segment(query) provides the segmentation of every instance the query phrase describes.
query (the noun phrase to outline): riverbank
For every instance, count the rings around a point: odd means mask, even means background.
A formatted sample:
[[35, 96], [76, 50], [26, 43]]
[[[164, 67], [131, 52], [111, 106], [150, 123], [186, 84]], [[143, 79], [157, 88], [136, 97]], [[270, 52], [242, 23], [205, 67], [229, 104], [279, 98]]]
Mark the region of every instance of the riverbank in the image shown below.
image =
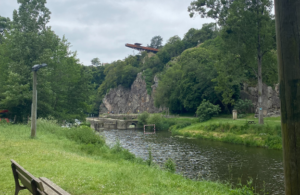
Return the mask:
[[[207, 121], [203, 122], [195, 122], [185, 127], [181, 127], [176, 125], [171, 126], [170, 130], [174, 136], [181, 136], [202, 139], [214, 140], [219, 141], [236, 144], [240, 144], [248, 146], [263, 147], [271, 149], [282, 149], [281, 124], [280, 117], [272, 117], [264, 118], [264, 125], [258, 125], [258, 119], [254, 118], [252, 114], [242, 119], [232, 120], [231, 115], [224, 115], [220, 117], [215, 117]], [[254, 121], [255, 124], [249, 124], [248, 121]]]
[[173, 194], [238, 194], [242, 189], [237, 189], [233, 190], [227, 185], [215, 182], [203, 181], [195, 181], [187, 179], [181, 176], [164, 171], [156, 167], [149, 167], [140, 159], [117, 145], [111, 149], [106, 146], [104, 139], [96, 135], [88, 127], [68, 129], [60, 127], [54, 123], [49, 121], [39, 120], [37, 128], [37, 139], [32, 139], [29, 137], [30, 133], [30, 126], [26, 125], [14, 125], [0, 124], [0, 170], [1, 174], [0, 181], [0, 194], [14, 194], [14, 182], [10, 166], [10, 159], [14, 159], [22, 166], [36, 177], [47, 177], [65, 190], [74, 195], [87, 194]]

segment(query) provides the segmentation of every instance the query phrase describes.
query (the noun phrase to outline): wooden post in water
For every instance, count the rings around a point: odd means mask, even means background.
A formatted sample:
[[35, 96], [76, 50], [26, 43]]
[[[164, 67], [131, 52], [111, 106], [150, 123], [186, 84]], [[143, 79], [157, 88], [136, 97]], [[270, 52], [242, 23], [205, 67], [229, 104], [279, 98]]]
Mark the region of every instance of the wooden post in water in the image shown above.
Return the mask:
[[300, 0], [275, 0], [276, 30], [277, 38], [277, 46], [279, 70], [280, 93], [281, 105], [281, 119], [283, 146], [283, 159], [285, 182], [285, 191], [286, 195], [293, 195], [300, 194]]

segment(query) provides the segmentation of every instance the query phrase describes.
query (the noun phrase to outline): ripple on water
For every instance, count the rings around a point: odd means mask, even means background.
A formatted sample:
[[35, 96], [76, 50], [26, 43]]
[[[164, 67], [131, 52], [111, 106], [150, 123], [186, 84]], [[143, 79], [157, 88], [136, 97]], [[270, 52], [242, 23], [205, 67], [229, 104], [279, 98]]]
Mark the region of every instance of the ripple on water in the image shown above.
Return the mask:
[[157, 132], [157, 134], [152, 134], [144, 135], [142, 131], [126, 130], [110, 130], [101, 132], [105, 136], [107, 145], [112, 146], [119, 140], [122, 147], [128, 150], [137, 156], [145, 160], [148, 159], [148, 151], [150, 147], [154, 161], [161, 166], [170, 157], [175, 161], [177, 172], [189, 178], [196, 179], [205, 179], [227, 181], [237, 184], [238, 178], [242, 178], [242, 183], [245, 185], [250, 176], [253, 180], [254, 186], [258, 193], [263, 187], [263, 183], [265, 182], [267, 192], [271, 194], [284, 194], [282, 159], [282, 152], [278, 151], [259, 148], [250, 148], [242, 146], [203, 140], [187, 139], [179, 136], [173, 137], [169, 132]]

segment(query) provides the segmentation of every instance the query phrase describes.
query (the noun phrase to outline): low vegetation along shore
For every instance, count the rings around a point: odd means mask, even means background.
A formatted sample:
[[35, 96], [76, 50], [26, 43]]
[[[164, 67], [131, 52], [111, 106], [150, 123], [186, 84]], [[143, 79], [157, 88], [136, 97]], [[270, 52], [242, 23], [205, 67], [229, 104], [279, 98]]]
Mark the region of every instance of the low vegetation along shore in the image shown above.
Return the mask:
[[[229, 185], [208, 181], [195, 181], [187, 179], [179, 175], [161, 169], [156, 166], [149, 166], [141, 159], [137, 158], [127, 150], [121, 148], [118, 144], [112, 148], [107, 147], [103, 138], [95, 134], [89, 127], [67, 128], [62, 128], [53, 122], [43, 120], [39, 120], [37, 128], [37, 139], [30, 139], [30, 125], [13, 125], [2, 123], [0, 125], [0, 170], [1, 174], [0, 181], [0, 194], [10, 195], [14, 193], [14, 183], [10, 163], [10, 159], [14, 159], [22, 166], [36, 177], [47, 177], [65, 190], [74, 195], [90, 194], [178, 194], [241, 194], [246, 191], [248, 191], [247, 187], [236, 189], [231, 189]], [[19, 194], [29, 194], [29, 191], [24, 191]]]
[[[173, 135], [178, 136], [191, 137], [196, 138], [213, 140], [249, 146], [264, 147], [272, 149], [282, 149], [281, 124], [280, 117], [274, 117], [264, 118], [264, 125], [258, 125], [258, 119], [254, 118], [253, 114], [241, 119], [233, 120], [231, 115], [224, 115], [219, 117], [215, 117], [209, 120], [204, 122], [200, 122], [195, 117], [194, 119], [190, 118], [186, 120], [187, 122], [182, 122], [177, 124], [170, 127], [170, 131], [171, 131]], [[255, 124], [249, 124], [248, 121], [254, 121]]]

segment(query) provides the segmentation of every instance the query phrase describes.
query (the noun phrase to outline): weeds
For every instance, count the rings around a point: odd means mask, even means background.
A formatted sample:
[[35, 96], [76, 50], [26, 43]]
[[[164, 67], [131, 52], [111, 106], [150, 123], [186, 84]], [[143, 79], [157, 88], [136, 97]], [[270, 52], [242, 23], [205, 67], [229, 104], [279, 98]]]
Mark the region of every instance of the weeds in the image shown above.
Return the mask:
[[253, 195], [255, 190], [252, 185], [253, 181], [252, 177], [251, 179], [250, 177], [248, 181], [247, 180], [247, 185], [242, 185], [241, 183], [241, 179], [238, 185], [238, 188], [235, 189], [235, 191], [232, 191], [231, 195]]
[[172, 160], [174, 159], [168, 158], [166, 162], [164, 164], [165, 169], [170, 172], [173, 173], [175, 173], [176, 169], [176, 165], [174, 161]]
[[153, 161], [153, 158], [151, 148], [149, 148], [148, 151], [148, 160], [146, 162], [148, 166], [151, 166]]

